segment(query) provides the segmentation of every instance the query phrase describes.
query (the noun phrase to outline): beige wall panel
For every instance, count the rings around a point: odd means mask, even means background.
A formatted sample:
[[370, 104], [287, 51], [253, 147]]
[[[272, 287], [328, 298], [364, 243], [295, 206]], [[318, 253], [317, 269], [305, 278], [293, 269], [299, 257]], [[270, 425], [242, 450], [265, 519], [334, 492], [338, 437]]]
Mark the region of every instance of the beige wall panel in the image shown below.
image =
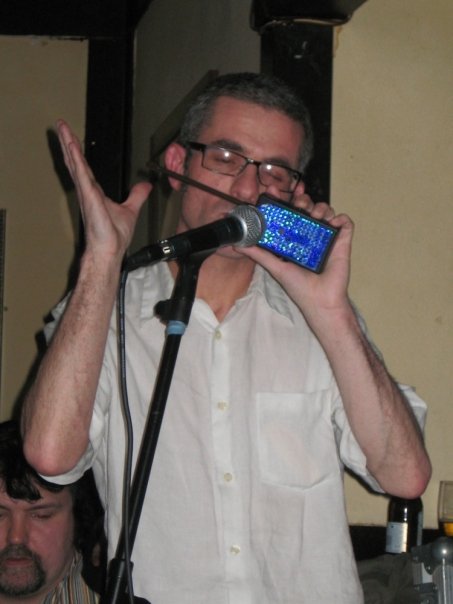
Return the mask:
[[64, 292], [77, 234], [77, 211], [70, 203], [54, 170], [52, 157], [48, 146], [47, 131], [53, 127], [57, 118], [65, 116], [79, 133], [84, 131], [87, 55], [87, 42], [41, 38], [0, 36], [0, 64], [1, 84], [0, 109], [0, 207], [7, 209], [6, 251], [3, 338], [3, 364], [0, 418], [7, 419], [25, 381], [36, 354], [35, 334], [41, 329], [44, 317]]
[[[356, 225], [351, 291], [391, 371], [400, 381], [413, 385], [429, 405], [426, 437], [433, 464], [433, 478], [423, 498], [425, 509], [425, 526], [437, 527], [436, 508], [439, 479], [453, 479], [453, 441], [450, 434], [453, 421], [453, 252], [452, 238], [453, 154], [453, 70], [453, 4], [448, 0], [427, 3], [422, 0], [369, 0], [337, 34], [334, 67], [333, 145], [332, 154], [332, 200], [337, 210], [346, 211], [354, 218]], [[354, 522], [386, 523], [387, 499], [368, 494], [353, 481], [347, 480], [347, 495], [350, 518]]]

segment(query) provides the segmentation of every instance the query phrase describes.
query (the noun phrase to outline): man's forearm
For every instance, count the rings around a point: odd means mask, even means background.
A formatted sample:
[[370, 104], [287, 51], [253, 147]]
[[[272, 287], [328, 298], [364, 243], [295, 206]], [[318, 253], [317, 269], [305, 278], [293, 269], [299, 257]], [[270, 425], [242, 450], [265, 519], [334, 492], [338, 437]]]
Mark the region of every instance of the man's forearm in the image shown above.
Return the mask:
[[424, 491], [431, 474], [431, 466], [424, 446], [422, 434], [411, 408], [404, 396], [369, 343], [362, 331], [352, 308], [342, 318], [329, 325], [325, 319], [319, 336], [333, 369], [352, 430], [367, 458], [367, 467], [385, 491], [403, 497], [416, 497]]
[[41, 364], [35, 381], [26, 399], [23, 411], [24, 450], [29, 462], [41, 473], [49, 476], [59, 474], [72, 469], [85, 451], [88, 441], [88, 434], [109, 325], [117, 289], [119, 270], [114, 267], [108, 269], [100, 268], [97, 263], [85, 258], [82, 263], [79, 279]]

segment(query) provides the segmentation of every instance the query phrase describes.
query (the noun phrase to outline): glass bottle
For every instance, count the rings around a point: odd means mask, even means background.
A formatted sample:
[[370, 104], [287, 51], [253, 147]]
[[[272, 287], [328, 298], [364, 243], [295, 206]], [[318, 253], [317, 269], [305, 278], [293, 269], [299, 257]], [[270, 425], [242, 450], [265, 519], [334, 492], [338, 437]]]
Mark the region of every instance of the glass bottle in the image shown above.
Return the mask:
[[388, 511], [388, 518], [386, 532], [386, 545], [385, 549], [386, 553], [395, 554], [410, 552], [411, 548], [422, 544], [423, 517], [423, 506], [421, 498], [411, 499], [405, 499], [396, 497], [392, 497], [389, 502]]

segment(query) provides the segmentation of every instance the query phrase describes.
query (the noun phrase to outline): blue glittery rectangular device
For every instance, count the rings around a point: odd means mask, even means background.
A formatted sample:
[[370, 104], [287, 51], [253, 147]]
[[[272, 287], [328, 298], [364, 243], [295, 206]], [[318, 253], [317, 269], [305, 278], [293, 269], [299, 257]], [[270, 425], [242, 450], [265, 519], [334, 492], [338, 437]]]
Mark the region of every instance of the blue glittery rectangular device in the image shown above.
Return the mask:
[[337, 234], [339, 230], [325, 222], [313, 219], [309, 215], [265, 195], [261, 195], [256, 206], [265, 219], [266, 226], [263, 234], [257, 245], [270, 251], [279, 256], [316, 273], [322, 272], [324, 265]]

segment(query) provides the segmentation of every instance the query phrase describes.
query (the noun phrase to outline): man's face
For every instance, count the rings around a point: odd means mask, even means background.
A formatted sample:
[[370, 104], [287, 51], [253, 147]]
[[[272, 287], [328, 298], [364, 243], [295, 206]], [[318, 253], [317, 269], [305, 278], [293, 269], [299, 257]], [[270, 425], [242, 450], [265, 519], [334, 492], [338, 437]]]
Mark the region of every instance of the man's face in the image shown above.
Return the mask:
[[[221, 97], [215, 102], [211, 119], [203, 128], [198, 137], [198, 142], [225, 147], [254, 160], [279, 163], [297, 170], [301, 144], [303, 140], [303, 127], [279, 111], [263, 108], [256, 104], [242, 101], [228, 97]], [[256, 203], [260, 194], [265, 192], [288, 202], [290, 196], [270, 187], [266, 188], [258, 181], [256, 165], [248, 165], [238, 176], [232, 177], [211, 172], [202, 166], [202, 152], [193, 150], [188, 166], [188, 176], [230, 195], [243, 202]], [[189, 186], [184, 194], [178, 232], [195, 228], [224, 217], [234, 207], [229, 202]], [[302, 182], [294, 194], [303, 193]], [[183, 167], [173, 165], [172, 168], [182, 171]]]
[[39, 594], [47, 594], [64, 576], [71, 563], [73, 556], [73, 546], [74, 526], [71, 493], [67, 487], [58, 493], [53, 493], [38, 486], [42, 498], [34, 502], [12, 499], [3, 491], [3, 485], [0, 484], [0, 600], [1, 594], [19, 598], [25, 600]]

